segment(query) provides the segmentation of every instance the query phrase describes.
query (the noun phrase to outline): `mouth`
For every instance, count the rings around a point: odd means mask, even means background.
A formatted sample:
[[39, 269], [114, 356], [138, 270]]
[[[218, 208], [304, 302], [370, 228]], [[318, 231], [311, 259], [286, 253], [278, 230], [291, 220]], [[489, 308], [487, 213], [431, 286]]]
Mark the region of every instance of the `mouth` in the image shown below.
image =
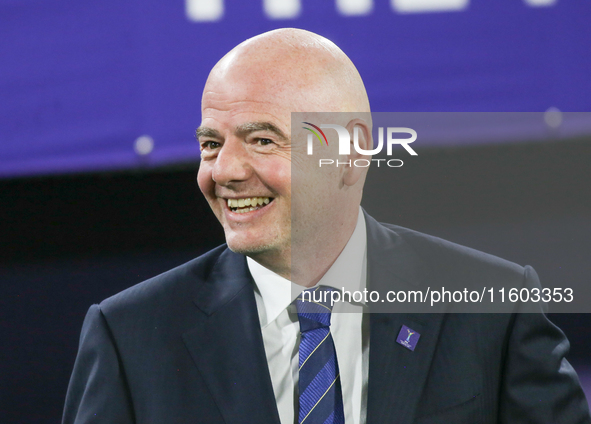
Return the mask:
[[230, 199], [226, 199], [228, 208], [235, 213], [245, 213], [261, 209], [265, 207], [274, 200], [274, 198], [266, 197], [248, 197], [250, 198]]

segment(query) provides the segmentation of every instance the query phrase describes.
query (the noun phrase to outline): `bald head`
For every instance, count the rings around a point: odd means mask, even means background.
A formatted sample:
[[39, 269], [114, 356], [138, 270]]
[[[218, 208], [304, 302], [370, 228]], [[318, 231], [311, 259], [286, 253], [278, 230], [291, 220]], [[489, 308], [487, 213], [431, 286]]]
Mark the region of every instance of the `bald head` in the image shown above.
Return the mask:
[[370, 106], [363, 82], [355, 66], [339, 47], [327, 39], [311, 32], [298, 29], [279, 29], [256, 36], [241, 43], [222, 58], [211, 71], [203, 94], [224, 92], [224, 86], [240, 87], [244, 95], [256, 94], [263, 102], [270, 100], [284, 102], [289, 105], [290, 112], [370, 112]]

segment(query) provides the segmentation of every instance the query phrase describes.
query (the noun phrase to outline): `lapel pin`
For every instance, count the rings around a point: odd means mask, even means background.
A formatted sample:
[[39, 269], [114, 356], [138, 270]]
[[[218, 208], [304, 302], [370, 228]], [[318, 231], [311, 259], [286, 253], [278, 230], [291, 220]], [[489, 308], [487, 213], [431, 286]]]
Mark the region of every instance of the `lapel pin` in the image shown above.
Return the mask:
[[412, 351], [414, 351], [418, 341], [420, 337], [420, 334], [414, 330], [411, 329], [405, 325], [403, 325], [397, 337], [397, 343], [403, 346]]

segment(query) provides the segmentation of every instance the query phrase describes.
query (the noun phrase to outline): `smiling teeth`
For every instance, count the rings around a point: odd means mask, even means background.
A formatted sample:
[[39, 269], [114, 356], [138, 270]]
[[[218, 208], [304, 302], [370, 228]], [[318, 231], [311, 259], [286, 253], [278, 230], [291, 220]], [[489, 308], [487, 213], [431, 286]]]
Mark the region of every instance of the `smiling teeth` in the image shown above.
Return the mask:
[[[252, 198], [232, 199], [227, 199], [227, 204], [234, 212], [243, 213], [255, 210], [259, 208], [259, 206], [266, 205], [270, 202], [270, 197], [250, 197]], [[235, 209], [240, 208], [242, 209]]]

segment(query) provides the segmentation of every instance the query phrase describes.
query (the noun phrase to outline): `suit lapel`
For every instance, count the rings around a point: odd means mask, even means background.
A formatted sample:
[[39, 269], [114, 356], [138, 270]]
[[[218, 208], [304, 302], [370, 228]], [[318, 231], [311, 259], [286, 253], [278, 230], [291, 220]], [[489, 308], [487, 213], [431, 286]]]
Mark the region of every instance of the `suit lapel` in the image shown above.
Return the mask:
[[[395, 422], [399, 424], [413, 423], [417, 408], [428, 372], [443, 318], [443, 314], [423, 315], [414, 317], [410, 314], [378, 314], [371, 314], [370, 321], [370, 356], [367, 417], [367, 423], [378, 424]], [[397, 336], [403, 324], [421, 334], [415, 350], [411, 351], [396, 342]]]
[[[250, 274], [244, 257], [226, 250], [221, 255], [205, 282], [200, 286], [198, 295], [194, 302], [197, 307], [195, 328], [183, 335], [185, 343], [227, 424], [242, 424], [260, 422], [280, 424], [279, 417], [267, 364]], [[367, 422], [373, 424], [397, 423], [408, 424], [413, 422], [435, 349], [441, 326], [444, 319], [443, 310], [434, 310], [432, 314], [400, 313], [372, 313], [370, 317], [370, 345]], [[427, 264], [418, 256], [407, 242], [395, 232], [379, 224], [366, 214], [368, 242], [368, 289], [383, 292], [399, 289], [415, 289], [430, 278]], [[422, 335], [415, 349], [411, 351], [395, 342], [403, 324]]]
[[279, 424], [279, 418], [266, 359], [251, 277], [244, 257], [227, 250], [222, 253], [205, 282], [200, 286], [198, 295], [194, 302], [196, 306], [197, 324], [194, 329], [183, 335], [186, 346], [205, 381], [226, 423], [231, 424], [262, 422]]
[[[370, 344], [367, 422], [372, 424], [391, 423], [405, 424], [412, 423], [417, 412], [417, 408], [428, 373], [444, 316], [442, 308], [435, 309], [429, 315], [409, 312], [391, 313], [392, 304], [386, 306], [391, 310], [382, 309], [370, 314]], [[368, 289], [379, 291], [383, 299], [389, 290], [417, 290], [419, 286], [430, 278], [428, 266], [407, 242], [395, 232], [379, 224], [366, 214], [368, 242]], [[414, 352], [397, 343], [397, 337], [403, 325], [419, 333], [420, 337]]]

